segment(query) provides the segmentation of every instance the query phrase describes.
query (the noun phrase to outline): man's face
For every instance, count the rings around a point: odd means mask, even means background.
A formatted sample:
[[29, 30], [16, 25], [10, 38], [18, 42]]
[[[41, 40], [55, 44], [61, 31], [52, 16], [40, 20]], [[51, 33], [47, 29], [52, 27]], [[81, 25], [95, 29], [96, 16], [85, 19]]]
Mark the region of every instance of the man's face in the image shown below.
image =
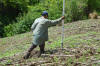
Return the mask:
[[48, 18], [48, 15], [45, 15], [44, 18]]

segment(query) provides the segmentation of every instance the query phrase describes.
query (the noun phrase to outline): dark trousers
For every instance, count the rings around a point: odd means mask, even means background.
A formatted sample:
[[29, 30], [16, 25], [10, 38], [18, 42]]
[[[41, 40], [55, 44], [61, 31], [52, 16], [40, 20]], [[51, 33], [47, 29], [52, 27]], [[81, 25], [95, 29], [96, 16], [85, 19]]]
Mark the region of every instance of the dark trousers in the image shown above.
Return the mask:
[[[45, 41], [43, 44], [39, 45], [40, 49], [40, 52], [43, 53], [44, 53], [45, 43]], [[29, 47], [28, 52], [31, 52], [35, 47], [36, 49], [37, 45], [32, 44], [30, 48]]]
[[[37, 47], [37, 45], [32, 44], [30, 48], [28, 50], [27, 54], [22, 58], [27, 59], [28, 59], [33, 49]], [[38, 56], [39, 58], [43, 52], [44, 54], [45, 43], [45, 41], [43, 44], [39, 45], [40, 49], [40, 52]]]

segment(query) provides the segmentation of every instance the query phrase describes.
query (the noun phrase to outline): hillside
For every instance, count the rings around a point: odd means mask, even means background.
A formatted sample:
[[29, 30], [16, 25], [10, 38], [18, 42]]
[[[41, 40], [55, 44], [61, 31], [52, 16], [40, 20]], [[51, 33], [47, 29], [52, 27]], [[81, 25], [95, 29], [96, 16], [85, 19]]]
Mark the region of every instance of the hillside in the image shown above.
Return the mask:
[[32, 56], [31, 58], [27, 60], [23, 60], [22, 57], [25, 53], [31, 44], [32, 38], [32, 32], [24, 33], [25, 34], [20, 34], [15, 36], [3, 38], [0, 38], [0, 65], [3, 66], [3, 65], [8, 66], [8, 65], [13, 66], [100, 66], [100, 19], [89, 19], [91, 20], [86, 20], [74, 22], [65, 24], [64, 37], [65, 35], [64, 44], [64, 48], [66, 48], [62, 51], [60, 48], [61, 38], [61, 26], [57, 26], [49, 28], [49, 40], [50, 41], [46, 42], [46, 52], [45, 54], [50, 56], [45, 56], [43, 55], [42, 57], [38, 58], [37, 55], [39, 51], [39, 48], [35, 49], [31, 55]]

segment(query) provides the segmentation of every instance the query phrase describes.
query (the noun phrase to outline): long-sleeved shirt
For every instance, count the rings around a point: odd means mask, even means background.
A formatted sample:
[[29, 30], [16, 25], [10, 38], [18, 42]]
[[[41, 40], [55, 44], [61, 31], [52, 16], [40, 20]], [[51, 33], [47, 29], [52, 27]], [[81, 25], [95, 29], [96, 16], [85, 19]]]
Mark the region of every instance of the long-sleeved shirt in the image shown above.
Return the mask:
[[37, 18], [32, 25], [31, 30], [32, 28], [33, 34], [34, 41], [33, 39], [33, 44], [38, 45], [42, 44], [43, 42], [48, 40], [48, 27], [55, 25], [61, 22], [62, 18], [61, 18], [54, 20], [50, 20], [43, 17], [39, 17], [41, 18]]

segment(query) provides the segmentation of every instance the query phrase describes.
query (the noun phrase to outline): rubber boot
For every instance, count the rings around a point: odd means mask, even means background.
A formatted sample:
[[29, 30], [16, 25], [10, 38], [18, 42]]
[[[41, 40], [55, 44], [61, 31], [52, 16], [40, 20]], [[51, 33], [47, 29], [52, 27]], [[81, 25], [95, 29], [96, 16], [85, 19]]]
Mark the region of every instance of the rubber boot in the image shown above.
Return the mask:
[[25, 56], [22, 58], [27, 59], [29, 58], [31, 53], [33, 49], [37, 47], [36, 45], [32, 44], [32, 45], [29, 49]]

